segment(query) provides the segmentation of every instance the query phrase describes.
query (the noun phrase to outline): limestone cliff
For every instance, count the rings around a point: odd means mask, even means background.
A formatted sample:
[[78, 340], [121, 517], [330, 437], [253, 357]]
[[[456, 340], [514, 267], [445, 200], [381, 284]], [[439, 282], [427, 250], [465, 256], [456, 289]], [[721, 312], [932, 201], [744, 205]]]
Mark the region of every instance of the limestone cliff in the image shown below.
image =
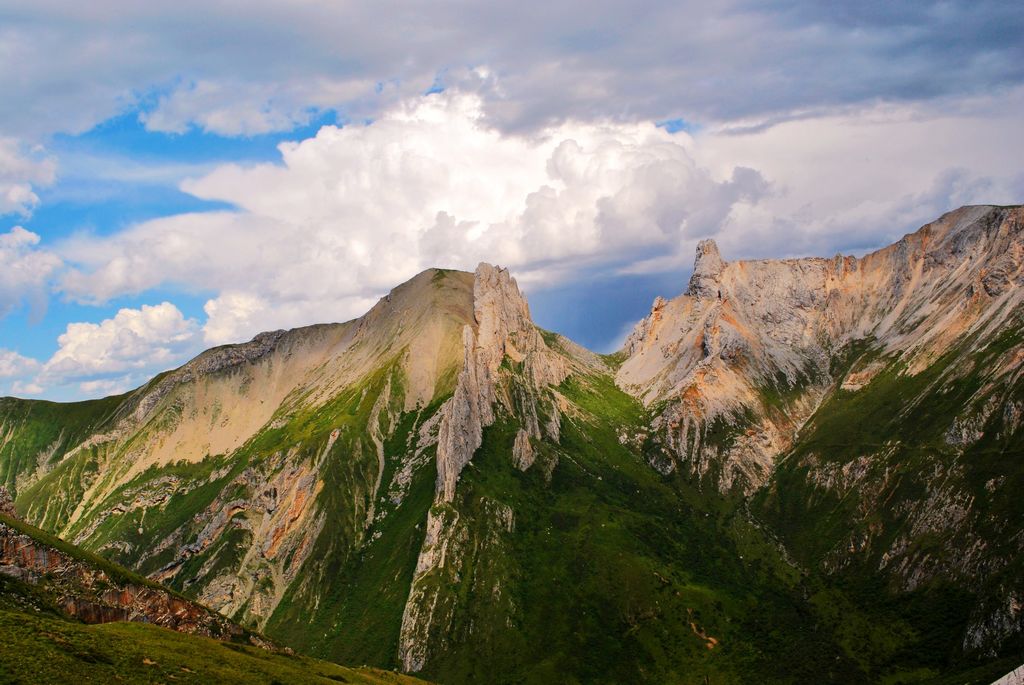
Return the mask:
[[1009, 455], [1020, 449], [1024, 311], [1024, 208], [966, 207], [946, 215], [888, 247], [862, 257], [723, 262], [712, 242], [701, 242], [687, 293], [669, 301], [659, 299], [625, 344], [626, 359], [616, 377], [619, 385], [643, 400], [654, 412], [649, 460], [665, 474], [679, 468], [708, 487], [747, 496], [783, 531], [805, 560], [833, 575], [881, 575], [903, 594], [951, 582], [983, 591], [963, 638], [963, 649], [992, 653], [1024, 631], [1024, 613], [1019, 609], [1024, 580], [1013, 570], [1024, 556], [1024, 536], [1016, 503], [1021, 474]]
[[[510, 417], [519, 424], [516, 447], [511, 458], [519, 469], [527, 470], [534, 462], [530, 439], [542, 440], [540, 415], [547, 413], [546, 433], [549, 440], [558, 441], [559, 413], [550, 388], [564, 381], [573, 367], [596, 362], [587, 354], [575, 359], [549, 347], [539, 329], [533, 324], [526, 300], [507, 270], [481, 263], [473, 276], [474, 326], [465, 326], [463, 333], [464, 359], [453, 396], [442, 406], [437, 448], [437, 477], [436, 500], [427, 517], [425, 536], [403, 615], [398, 654], [404, 669], [411, 672], [422, 671], [430, 655], [445, 647], [436, 638], [446, 633], [456, 608], [436, 579], [457, 571], [466, 560], [469, 535], [461, 523], [457, 508], [452, 506], [459, 475], [481, 446], [483, 429], [493, 423], [498, 415]], [[511, 524], [512, 511], [498, 503], [493, 503], [498, 515], [483, 525], [497, 530], [474, 544], [493, 544]]]
[[1020, 308], [1024, 243], [1020, 208], [967, 207], [948, 214], [891, 246], [860, 258], [848, 257], [723, 262], [713, 241], [701, 241], [687, 292], [669, 302], [657, 298], [649, 316], [640, 322], [625, 344], [627, 359], [616, 376], [618, 384], [650, 405], [667, 403], [654, 425], [674, 459], [663, 464], [667, 470], [681, 465], [726, 492], [734, 488], [749, 494], [768, 480], [775, 457], [785, 451], [824, 395], [837, 384], [864, 382], [873, 369], [860, 370], [854, 379], [835, 378], [832, 359], [853, 341], [870, 340], [884, 355], [903, 358], [912, 370], [922, 368], [961, 340], [970, 338], [978, 344], [1006, 323], [1008, 315]]

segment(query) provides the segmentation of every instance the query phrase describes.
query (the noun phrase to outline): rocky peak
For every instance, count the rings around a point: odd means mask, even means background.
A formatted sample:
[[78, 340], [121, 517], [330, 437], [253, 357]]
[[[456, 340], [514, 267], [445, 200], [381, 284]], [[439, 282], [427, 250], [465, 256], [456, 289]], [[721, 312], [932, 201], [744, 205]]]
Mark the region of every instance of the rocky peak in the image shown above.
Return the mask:
[[496, 370], [506, 353], [515, 358], [521, 358], [525, 340], [518, 340], [534, 330], [527, 302], [507, 269], [484, 263], [480, 263], [475, 271], [474, 284], [474, 314], [478, 327], [478, 345], [490, 372]]
[[[949, 213], [887, 247], [861, 257], [810, 258], [724, 262], [713, 240], [700, 241], [687, 293], [662, 306], [657, 301], [649, 316], [640, 322], [626, 342], [627, 359], [617, 373], [617, 382], [649, 405], [667, 399], [666, 444], [673, 444], [683, 462], [702, 468], [712, 460], [732, 460], [751, 490], [769, 476], [775, 455], [786, 448], [832, 382], [829, 359], [852, 340], [869, 340], [887, 355], [899, 355], [916, 370], [964, 340], [968, 331], [980, 334], [997, 330], [1024, 300], [1024, 209], [999, 207], [967, 207]], [[726, 454], [694, 441], [694, 424], [702, 437], [709, 422], [719, 417], [755, 416], [754, 423]], [[802, 390], [806, 402], [795, 403], [782, 418], [758, 399], [762, 388], [780, 383], [788, 390], [802, 378], [817, 379]], [[727, 477], [718, 481], [727, 491], [734, 481]]]
[[527, 437], [540, 438], [536, 402], [532, 395], [522, 398], [516, 406], [511, 406], [507, 397], [497, 398], [496, 390], [499, 368], [506, 356], [523, 364], [523, 374], [534, 391], [560, 383], [569, 372], [565, 360], [547, 347], [540, 333], [531, 320], [527, 302], [507, 269], [481, 262], [474, 275], [474, 315], [476, 330], [466, 325], [463, 336], [464, 359], [453, 396], [444, 406], [438, 436], [437, 461], [437, 498], [451, 502], [459, 475], [481, 443], [483, 427], [493, 424], [495, 403], [503, 401], [510, 412], [526, 413]]
[[627, 338], [624, 344], [624, 349], [627, 355], [631, 357], [642, 349], [647, 341], [655, 336], [662, 320], [664, 310], [668, 302], [663, 296], [657, 296], [652, 303], [650, 314], [639, 322]]
[[726, 264], [721, 258], [717, 245], [714, 240], [708, 239], [699, 242], [697, 246], [694, 268], [686, 294], [702, 298], [718, 297], [720, 278]]

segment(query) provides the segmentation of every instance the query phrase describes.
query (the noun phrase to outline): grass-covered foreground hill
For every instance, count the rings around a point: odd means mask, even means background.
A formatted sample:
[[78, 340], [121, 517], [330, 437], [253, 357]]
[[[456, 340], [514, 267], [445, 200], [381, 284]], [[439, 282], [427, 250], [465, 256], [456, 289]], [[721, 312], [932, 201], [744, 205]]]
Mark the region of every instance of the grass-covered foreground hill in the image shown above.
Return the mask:
[[967, 207], [863, 258], [725, 262], [712, 243], [703, 243], [686, 293], [657, 302], [618, 354], [601, 357], [536, 326], [509, 272], [482, 264], [474, 274], [431, 269], [394, 290], [358, 321], [262, 334], [247, 344], [215, 348], [127, 395], [71, 405], [0, 399], [0, 476], [25, 519], [311, 657], [401, 670], [444, 683], [986, 683], [1024, 662], [1024, 539], [1022, 427], [1024, 213], [1020, 208]]
[[423, 681], [371, 668], [352, 669], [296, 655], [169, 590], [5, 514], [0, 515], [0, 683], [32, 685], [67, 683], [315, 683], [410, 684]]

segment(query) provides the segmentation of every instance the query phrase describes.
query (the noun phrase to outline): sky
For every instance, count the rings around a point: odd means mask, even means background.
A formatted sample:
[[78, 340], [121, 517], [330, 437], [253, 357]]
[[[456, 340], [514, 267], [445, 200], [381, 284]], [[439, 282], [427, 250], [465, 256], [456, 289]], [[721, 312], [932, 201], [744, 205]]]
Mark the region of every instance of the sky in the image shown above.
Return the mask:
[[615, 349], [657, 295], [674, 296], [685, 289], [697, 240], [715, 238], [725, 259], [864, 254], [966, 203], [1024, 203], [1024, 4], [1014, 1], [852, 2], [729, 0], [722, 2], [387, 2], [183, 0], [143, 2], [0, 1], [0, 394], [72, 401], [122, 392], [214, 345], [243, 341], [264, 330], [355, 318], [393, 287], [431, 266], [472, 270], [481, 260], [509, 267], [528, 296], [536, 322], [601, 352]]

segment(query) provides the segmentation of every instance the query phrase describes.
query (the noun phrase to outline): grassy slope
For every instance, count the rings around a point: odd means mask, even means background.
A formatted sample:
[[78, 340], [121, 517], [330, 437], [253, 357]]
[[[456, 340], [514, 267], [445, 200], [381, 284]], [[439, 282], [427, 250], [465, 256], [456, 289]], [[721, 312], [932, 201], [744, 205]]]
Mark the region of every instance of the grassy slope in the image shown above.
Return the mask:
[[[433, 452], [432, 447], [426, 454], [425, 465], [415, 473], [406, 496], [398, 506], [388, 501], [386, 491], [382, 491], [375, 505], [378, 521], [367, 530], [357, 532], [365, 542], [361, 547], [340, 544], [339, 531], [358, 523], [341, 520], [352, 507], [345, 499], [346, 487], [338, 487], [350, 478], [345, 460], [334, 460], [325, 476], [327, 485], [322, 494], [322, 510], [329, 516], [326, 525], [300, 575], [304, 580], [292, 586], [267, 626], [268, 631], [307, 653], [338, 660], [366, 662], [388, 667], [396, 666], [397, 642], [402, 613], [423, 536], [422, 523], [433, 499], [435, 474]], [[385, 467], [382, 482], [387, 484], [406, 455], [411, 434], [415, 433], [420, 423], [439, 409], [442, 397], [421, 411], [404, 413], [398, 411], [394, 434], [384, 443]]]
[[[231, 644], [139, 623], [118, 623], [88, 626], [68, 617], [58, 607], [59, 598], [52, 597], [44, 577], [38, 585], [29, 585], [0, 574], [0, 683], [107, 683], [111, 682], [144, 683], [180, 682], [185, 683], [413, 683], [421, 681], [374, 669], [351, 669], [313, 659], [271, 652], [244, 644]], [[157, 586], [144, 578], [22, 522], [0, 515], [0, 521], [82, 562], [96, 566], [118, 581]]]
[[[40, 466], [54, 467], [62, 460], [66, 452], [102, 426], [126, 398], [122, 395], [97, 400], [69, 403], [60, 403], [37, 400], [25, 400], [9, 397], [0, 398], [0, 485], [7, 487], [13, 497], [18, 495], [18, 478], [33, 472]], [[43, 464], [36, 461], [43, 454]]]
[[[462, 521], [468, 521], [478, 547], [486, 546], [486, 559], [469, 555], [449, 589], [459, 609], [448, 640], [464, 648], [450, 650], [428, 665], [426, 675], [444, 682], [587, 683], [657, 682], [662, 683], [743, 682], [755, 673], [766, 682], [862, 682], [868, 678], [854, 654], [848, 653], [827, 627], [815, 603], [803, 599], [817, 591], [816, 582], [784, 562], [774, 543], [727, 500], [702, 495], [678, 478], [662, 479], [616, 437], [617, 428], [640, 429], [646, 418], [640, 405], [613, 386], [609, 376], [567, 381], [559, 390], [590, 414], [590, 420], [564, 419], [558, 466], [549, 485], [536, 468], [521, 474], [508, 460], [517, 425], [507, 416], [485, 431], [484, 445], [463, 474], [455, 507]], [[515, 533], [505, 536], [478, 529], [494, 501], [511, 507], [515, 513]], [[501, 617], [493, 589], [496, 585], [511, 596], [511, 614]]]
[[[995, 412], [985, 426], [985, 437], [961, 453], [944, 439], [945, 430], [966, 410], [977, 410], [992, 390], [988, 373], [999, 355], [1022, 344], [1022, 332], [1012, 328], [977, 353], [964, 356], [958, 349], [950, 352], [916, 375], [908, 375], [900, 362], [892, 362], [865, 387], [855, 392], [838, 390], [817, 410], [790, 453], [782, 457], [771, 487], [761, 492], [752, 507], [782, 535], [789, 549], [806, 568], [817, 568], [827, 556], [841, 554], [851, 534], [870, 535], [873, 541], [868, 553], [849, 556], [850, 562], [828, 581], [880, 625], [896, 626], [903, 638], [888, 654], [882, 653], [875, 672], [901, 666], [925, 678], [942, 678], [963, 671], [961, 682], [984, 682], [1002, 667], [979, 666], [978, 657], [962, 654], [963, 633], [971, 611], [986, 587], [931, 579], [910, 593], [893, 593], [890, 580], [878, 571], [882, 555], [906, 529], [907, 504], [926, 498], [936, 473], [952, 474], [953, 481], [939, 484], [969, 493], [980, 524], [977, 529], [992, 556], [1005, 554], [1014, 561], [990, 583], [1019, 583], [1024, 574], [1024, 559], [1007, 545], [1006, 525], [1017, 526], [1024, 520], [1024, 463], [1013, 456], [1024, 454], [1024, 431], [1002, 431], [1002, 410]], [[868, 456], [870, 467], [865, 481], [847, 494], [813, 485], [812, 467], [846, 465]], [[908, 552], [954, 563], [958, 548], [943, 536], [925, 535], [914, 539]], [[843, 369], [876, 358], [871, 349], [857, 348], [840, 365]], [[1017, 652], [1024, 658], [1024, 644], [1020, 640], [1004, 646], [1002, 654]], [[998, 491], [988, 491], [985, 484], [997, 477], [1005, 479]], [[1016, 401], [1024, 401], [1024, 388], [1019, 384], [1009, 390]], [[847, 620], [837, 611], [834, 619], [839, 631], [846, 630]], [[980, 389], [982, 397], [972, 405], [971, 400]]]
[[[3, 608], [0, 602], [0, 682], [32, 684], [77, 682], [82, 683], [229, 683], [250, 684], [349, 683], [372, 684], [422, 682], [415, 679], [373, 669], [351, 669], [309, 658], [269, 652], [250, 646], [220, 642], [204, 637], [186, 635], [147, 624], [121, 623], [88, 626], [43, 613], [37, 614]], [[6, 589], [0, 580], [0, 600]]]

